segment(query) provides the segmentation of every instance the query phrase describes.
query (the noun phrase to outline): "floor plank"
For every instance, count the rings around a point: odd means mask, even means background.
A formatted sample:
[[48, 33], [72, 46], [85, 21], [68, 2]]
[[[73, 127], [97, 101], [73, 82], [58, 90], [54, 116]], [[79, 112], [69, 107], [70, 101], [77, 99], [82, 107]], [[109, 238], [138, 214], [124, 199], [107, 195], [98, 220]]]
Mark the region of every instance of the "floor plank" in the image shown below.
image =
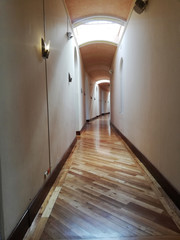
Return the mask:
[[[82, 135], [78, 137], [78, 141], [52, 189], [45, 205], [48, 205], [48, 200], [51, 204], [49, 212], [44, 205], [37, 217], [38, 221], [35, 227], [26, 234], [25, 240], [67, 239], [102, 240], [110, 239], [115, 240], [180, 240], [179, 213], [175, 207], [171, 208], [172, 204], [168, 198], [164, 195], [162, 190], [153, 178], [121, 139], [111, 130], [108, 116], [105, 116], [88, 123]], [[57, 186], [60, 192], [57, 197]]]

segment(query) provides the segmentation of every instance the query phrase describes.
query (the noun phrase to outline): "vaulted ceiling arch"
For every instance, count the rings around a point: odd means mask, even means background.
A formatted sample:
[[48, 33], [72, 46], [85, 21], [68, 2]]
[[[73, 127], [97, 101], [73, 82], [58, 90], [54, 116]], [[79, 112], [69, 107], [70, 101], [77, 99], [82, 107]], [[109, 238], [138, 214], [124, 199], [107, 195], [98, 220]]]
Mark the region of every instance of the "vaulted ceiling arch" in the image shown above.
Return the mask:
[[93, 43], [95, 44], [91, 44], [83, 46], [80, 49], [85, 68], [90, 77], [95, 81], [103, 79], [110, 79], [111, 74], [110, 76], [109, 69], [110, 67], [117, 47], [111, 44], [103, 43]]
[[[133, 0], [71, 0], [65, 0], [66, 5], [72, 22], [72, 24], [82, 19], [93, 16], [107, 16], [119, 19], [121, 19], [125, 22], [127, 20], [132, 6]], [[113, 1], [113, 5], [112, 2], [112, 1]]]
[[[103, 21], [103, 20], [115, 23], [119, 23], [124, 27], [129, 16], [135, 0], [64, 0], [70, 17], [72, 25], [74, 28], [78, 26], [83, 24], [87, 24], [91, 21]], [[86, 71], [92, 80], [96, 81], [104, 79], [109, 79], [110, 81], [111, 75], [110, 70], [114, 55], [116, 51], [117, 47], [118, 41], [105, 40], [101, 39], [94, 40], [90, 39], [91, 40], [80, 44], [80, 50]]]

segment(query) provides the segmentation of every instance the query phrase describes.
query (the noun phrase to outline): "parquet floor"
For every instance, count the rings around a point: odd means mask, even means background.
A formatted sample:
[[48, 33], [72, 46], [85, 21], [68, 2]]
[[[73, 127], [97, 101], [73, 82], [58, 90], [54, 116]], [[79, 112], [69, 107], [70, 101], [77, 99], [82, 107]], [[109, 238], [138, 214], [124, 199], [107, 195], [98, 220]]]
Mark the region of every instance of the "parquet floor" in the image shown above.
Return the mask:
[[39, 213], [34, 224], [27, 234], [24, 240], [36, 239], [47, 240], [69, 239], [74, 240], [78, 240], [82, 239], [87, 240], [171, 240], [180, 240], [180, 223], [177, 210], [171, 207], [171, 203], [163, 194], [163, 192], [156, 182], [119, 137], [110, 129], [109, 122], [109, 116], [105, 116], [88, 123], [86, 128], [82, 135], [78, 138], [78, 142], [66, 163], [50, 193]]

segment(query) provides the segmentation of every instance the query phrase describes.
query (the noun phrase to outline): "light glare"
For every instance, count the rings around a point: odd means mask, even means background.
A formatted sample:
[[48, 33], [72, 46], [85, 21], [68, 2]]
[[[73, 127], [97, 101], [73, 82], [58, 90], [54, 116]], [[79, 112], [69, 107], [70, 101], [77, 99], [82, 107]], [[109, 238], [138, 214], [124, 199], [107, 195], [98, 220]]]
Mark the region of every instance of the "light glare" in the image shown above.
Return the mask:
[[100, 80], [96, 82], [97, 85], [103, 83], [110, 83], [110, 80]]
[[75, 35], [79, 45], [81, 45], [88, 42], [95, 41], [107, 41], [112, 42], [116, 44], [118, 44], [122, 35], [124, 28], [125, 27], [117, 23], [109, 21], [89, 21], [89, 22], [82, 24], [74, 28]]

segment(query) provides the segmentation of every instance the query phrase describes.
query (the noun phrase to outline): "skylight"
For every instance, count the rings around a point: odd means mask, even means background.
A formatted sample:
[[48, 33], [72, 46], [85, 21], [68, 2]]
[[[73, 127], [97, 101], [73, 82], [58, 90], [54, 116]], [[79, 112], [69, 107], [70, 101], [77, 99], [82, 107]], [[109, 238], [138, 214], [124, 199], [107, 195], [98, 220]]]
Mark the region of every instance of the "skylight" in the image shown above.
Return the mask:
[[110, 21], [104, 21], [101, 20], [97, 21], [90, 21], [86, 23], [84, 23], [74, 28], [74, 32], [76, 36], [77, 42], [78, 40], [78, 45], [81, 45], [88, 42], [95, 41], [106, 41], [118, 44], [122, 36], [124, 28], [124, 26], [123, 26], [118, 23]]

